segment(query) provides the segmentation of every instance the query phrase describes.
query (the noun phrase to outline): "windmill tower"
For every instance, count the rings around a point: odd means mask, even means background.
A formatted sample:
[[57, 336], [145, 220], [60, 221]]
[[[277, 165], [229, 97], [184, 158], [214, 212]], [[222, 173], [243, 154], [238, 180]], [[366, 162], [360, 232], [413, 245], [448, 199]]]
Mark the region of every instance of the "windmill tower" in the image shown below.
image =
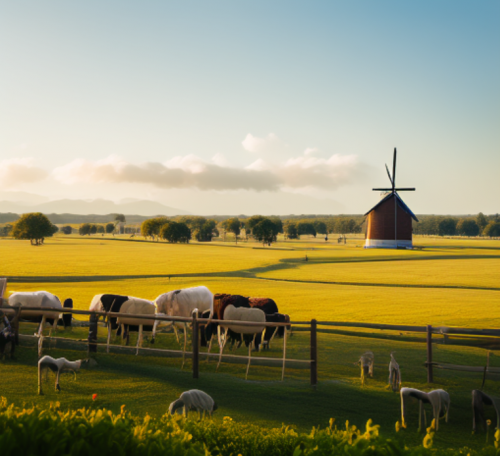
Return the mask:
[[393, 169], [392, 178], [387, 165], [385, 165], [389, 179], [391, 184], [391, 188], [373, 188], [374, 191], [386, 192], [377, 204], [364, 215], [367, 216], [367, 227], [365, 243], [365, 248], [412, 248], [412, 220], [419, 221], [413, 213], [400, 197], [397, 191], [415, 191], [415, 188], [396, 188], [396, 160], [397, 152], [395, 147], [393, 161]]

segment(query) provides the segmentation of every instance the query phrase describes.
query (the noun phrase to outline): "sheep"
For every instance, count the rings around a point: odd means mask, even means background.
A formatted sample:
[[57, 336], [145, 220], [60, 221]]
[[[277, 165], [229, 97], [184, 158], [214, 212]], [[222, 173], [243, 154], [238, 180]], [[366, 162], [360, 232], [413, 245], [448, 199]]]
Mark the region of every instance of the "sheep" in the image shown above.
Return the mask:
[[[100, 294], [94, 296], [89, 307], [89, 311], [102, 312], [113, 312], [120, 313], [154, 315], [155, 309], [152, 301], [129, 296], [110, 294]], [[136, 354], [138, 354], [139, 348], [142, 344], [142, 334], [143, 330], [152, 330], [155, 322], [153, 319], [149, 320], [128, 318], [124, 317], [109, 317], [107, 324], [108, 333], [107, 342], [107, 350], [108, 354], [112, 330], [117, 329], [117, 336], [121, 330], [122, 339], [126, 338], [128, 344], [128, 339], [129, 331], [133, 330], [139, 332], [137, 343], [137, 347]]]
[[42, 385], [42, 372], [50, 370], [56, 373], [56, 377], [55, 390], [58, 392], [62, 391], [59, 384], [60, 373], [73, 372], [76, 379], [76, 370], [90, 365], [90, 361], [96, 362], [88, 359], [85, 360], [69, 361], [65, 358], [55, 358], [47, 355], [38, 360], [38, 394], [43, 396]]
[[369, 375], [373, 378], [374, 360], [374, 355], [372, 351], [367, 351], [362, 355], [356, 364], [360, 364], [361, 370], [361, 379], [362, 385], [364, 385], [366, 376]]
[[[248, 356], [248, 360], [245, 379], [247, 379], [251, 360], [251, 350], [257, 333], [262, 333], [266, 327], [265, 325], [259, 326], [246, 326], [234, 324], [225, 325], [223, 322], [218, 327], [218, 338], [220, 350], [219, 361], [216, 370], [219, 368], [222, 358], [223, 351], [226, 344], [228, 331], [231, 330], [236, 333], [243, 334], [253, 334], [253, 341], [249, 345]], [[236, 307], [233, 305], [228, 305], [224, 312], [224, 319], [231, 321], [241, 321], [266, 323], [266, 315], [262, 310], [255, 308]], [[224, 337], [222, 337], [221, 330], [221, 326], [225, 331]]]
[[490, 396], [479, 390], [473, 390], [472, 393], [473, 422], [473, 432], [476, 432], [478, 422], [485, 430], [487, 429], [485, 416], [484, 413], [484, 405], [493, 406], [497, 416], [496, 429], [500, 429], [500, 398]]
[[208, 414], [211, 418], [213, 413], [218, 409], [218, 407], [214, 400], [206, 393], [200, 390], [193, 389], [182, 393], [178, 399], [170, 404], [169, 409], [169, 413], [172, 415], [176, 413], [183, 413], [186, 418], [189, 411], [198, 411], [200, 420]]
[[426, 426], [426, 415], [423, 406], [424, 403], [431, 404], [433, 411], [433, 416], [435, 420], [436, 432], [439, 428], [439, 419], [444, 416], [447, 423], [448, 419], [450, 404], [450, 397], [448, 393], [441, 389], [434, 390], [427, 393], [416, 389], [403, 387], [400, 391], [402, 422], [402, 426], [406, 428], [406, 421], [405, 417], [406, 409], [406, 405], [408, 398], [413, 397], [419, 401], [419, 430], [423, 429], [423, 426]]
[[39, 338], [38, 349], [39, 357], [42, 353], [43, 341], [43, 331], [46, 321], [52, 324], [52, 326], [49, 332], [49, 337], [51, 336], [52, 330], [56, 330], [58, 321], [60, 317], [62, 309], [61, 303], [58, 297], [46, 291], [38, 291], [34, 292], [15, 292], [8, 298], [9, 306], [14, 307], [41, 307], [49, 309], [55, 309], [55, 312], [27, 311], [22, 311], [22, 317], [23, 319], [40, 322], [39, 328], [36, 334]]
[[393, 388], [391, 389], [395, 392], [399, 391], [399, 390], [401, 386], [401, 375], [399, 366], [395, 359], [393, 355], [396, 352], [391, 352], [390, 356], [391, 360], [389, 364], [389, 385]]

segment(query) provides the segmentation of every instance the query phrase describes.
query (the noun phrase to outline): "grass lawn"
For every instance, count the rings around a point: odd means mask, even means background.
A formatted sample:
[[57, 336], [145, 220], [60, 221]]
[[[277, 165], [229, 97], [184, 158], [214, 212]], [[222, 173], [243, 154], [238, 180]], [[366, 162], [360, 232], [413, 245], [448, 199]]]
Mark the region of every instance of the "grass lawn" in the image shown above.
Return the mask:
[[[275, 248], [263, 248], [254, 242], [177, 245], [101, 238], [83, 239], [77, 236], [58, 236], [35, 248], [26, 241], [0, 240], [2, 275], [9, 277], [6, 298], [13, 291], [48, 290], [63, 299], [73, 297], [76, 308], [87, 309], [93, 295], [104, 292], [125, 294], [152, 299], [165, 291], [204, 284], [212, 291], [272, 297], [282, 312], [290, 314], [292, 320], [331, 320], [382, 323], [499, 328], [500, 319], [500, 241], [416, 237], [415, 244], [423, 248], [414, 251], [361, 249], [362, 239], [354, 238], [344, 245], [309, 239], [275, 244]], [[188, 365], [182, 372], [177, 359], [98, 353], [96, 369], [79, 372], [76, 383], [70, 374], [63, 377], [61, 394], [53, 391], [53, 378], [45, 386], [45, 396], [37, 396], [36, 353], [35, 348], [19, 347], [17, 361], [3, 361], [0, 365], [0, 394], [18, 405], [36, 403], [43, 405], [58, 399], [64, 408], [89, 405], [92, 393], [97, 393], [101, 404], [117, 412], [123, 403], [133, 412], [158, 416], [166, 412], [169, 403], [186, 389], [199, 388], [211, 394], [220, 405], [216, 420], [228, 415], [237, 420], [269, 427], [290, 424], [307, 431], [314, 425], [326, 426], [331, 416], [341, 423], [346, 420], [362, 427], [368, 418], [381, 425], [384, 436], [394, 435], [394, 423], [401, 418], [399, 396], [386, 389], [389, 355], [393, 350], [402, 370], [403, 385], [426, 390], [425, 343], [410, 341], [408, 334], [360, 331], [352, 334], [319, 334], [319, 384], [315, 390], [309, 386], [307, 370], [288, 370], [285, 382], [280, 382], [280, 368], [251, 367], [249, 381], [244, 380], [245, 366], [224, 364], [216, 374], [214, 362], [201, 364], [200, 380], [193, 380]], [[436, 370], [434, 388], [443, 388], [451, 393], [450, 423], [443, 425], [435, 439], [437, 447], [483, 447], [485, 435], [471, 436], [471, 390], [481, 386], [481, 374]], [[483, 366], [486, 358], [486, 349], [449, 345], [435, 345], [435, 361]], [[375, 375], [362, 389], [359, 378], [359, 367], [353, 364], [366, 349], [375, 352]], [[296, 332], [289, 342], [287, 357], [306, 359], [309, 355], [308, 333]], [[404, 438], [407, 445], [420, 444], [423, 436], [416, 433], [417, 408], [414, 404]], [[500, 396], [499, 376], [486, 380], [486, 391]], [[77, 359], [85, 353], [53, 349], [45, 353]], [[172, 334], [160, 334], [159, 346], [174, 347], [176, 343]], [[87, 330], [76, 327], [68, 336], [85, 339]], [[268, 356], [282, 356], [279, 342]], [[491, 365], [500, 367], [500, 356], [492, 356]], [[34, 328], [24, 324], [23, 333], [33, 333]]]

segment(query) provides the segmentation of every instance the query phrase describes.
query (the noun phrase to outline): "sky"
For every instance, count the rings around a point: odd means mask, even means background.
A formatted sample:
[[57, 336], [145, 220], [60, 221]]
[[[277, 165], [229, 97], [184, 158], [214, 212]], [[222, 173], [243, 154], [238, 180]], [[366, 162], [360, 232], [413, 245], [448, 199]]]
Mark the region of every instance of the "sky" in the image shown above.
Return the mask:
[[390, 185], [384, 164], [391, 166], [394, 147], [398, 149], [397, 186], [417, 188], [401, 195], [416, 214], [500, 213], [500, 4], [499, 0], [341, 1], [133, 1], [18, 1], [0, 4], [0, 200], [108, 199], [113, 200], [148, 199], [197, 214], [351, 214], [367, 212], [381, 196], [371, 188]]

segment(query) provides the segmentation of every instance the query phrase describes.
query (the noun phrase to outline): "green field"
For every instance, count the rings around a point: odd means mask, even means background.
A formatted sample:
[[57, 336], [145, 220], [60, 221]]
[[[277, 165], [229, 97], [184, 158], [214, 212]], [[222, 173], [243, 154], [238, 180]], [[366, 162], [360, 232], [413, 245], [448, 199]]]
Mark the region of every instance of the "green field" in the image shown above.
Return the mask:
[[[7, 294], [13, 291], [48, 290], [63, 299], [73, 297], [76, 308], [87, 309], [93, 294], [106, 292], [125, 294], [151, 299], [169, 290], [205, 284], [211, 291], [273, 297], [282, 312], [290, 314], [292, 320], [328, 320], [382, 323], [498, 328], [500, 324], [500, 241], [416, 238], [417, 251], [361, 249], [362, 239], [352, 238], [345, 246], [312, 239], [295, 242], [281, 242], [269, 249], [253, 242], [177, 245], [123, 239], [89, 238], [55, 236], [40, 247], [31, 247], [27, 241], [0, 240], [1, 275], [9, 277]], [[45, 385], [46, 396], [36, 396], [36, 351], [20, 347], [18, 361], [0, 364], [1, 395], [18, 405], [36, 403], [45, 406], [58, 399], [64, 408], [88, 406], [92, 393], [98, 393], [100, 404], [118, 413], [123, 402], [133, 413], [160, 416], [167, 410], [169, 403], [185, 389], [200, 388], [212, 395], [220, 405], [216, 421], [227, 415], [238, 421], [269, 427], [290, 424], [305, 432], [315, 425], [327, 426], [329, 418], [334, 417], [341, 423], [347, 419], [361, 428], [369, 417], [380, 425], [383, 436], [396, 438], [393, 425], [399, 418], [399, 397], [386, 389], [389, 354], [394, 349], [402, 370], [403, 385], [426, 390], [425, 344], [411, 333], [353, 331], [349, 333], [319, 334], [319, 384], [316, 390], [309, 387], [307, 370], [288, 370], [285, 382], [280, 382], [280, 368], [251, 367], [249, 381], [244, 381], [244, 366], [224, 364], [215, 374], [215, 363], [201, 363], [200, 380], [192, 380], [188, 365], [182, 372], [179, 360], [98, 353], [99, 368], [79, 374], [76, 382], [68, 375], [62, 381], [60, 394], [53, 392], [53, 382]], [[446, 388], [453, 398], [449, 424], [443, 424], [434, 442], [438, 448], [470, 447], [476, 449], [484, 447], [485, 435], [471, 436], [470, 391], [481, 386], [482, 375], [436, 369], [436, 387]], [[435, 360], [442, 362], [484, 366], [487, 352], [481, 348], [439, 344], [435, 346]], [[376, 358], [375, 377], [361, 389], [356, 361], [365, 350], [373, 350]], [[289, 342], [288, 357], [306, 359], [309, 355], [308, 333], [296, 332]], [[416, 433], [416, 409], [414, 405], [412, 424], [403, 434], [407, 445], [420, 445], [423, 436]], [[486, 391], [499, 396], [500, 388], [498, 376], [487, 379]], [[74, 359], [84, 354], [53, 349], [45, 353]], [[172, 334], [160, 334], [159, 346], [176, 347]], [[76, 328], [66, 336], [85, 339], [85, 330]], [[268, 356], [282, 356], [279, 340]], [[500, 367], [500, 356], [492, 356], [491, 365]], [[24, 324], [23, 333], [33, 333], [34, 328]]]

